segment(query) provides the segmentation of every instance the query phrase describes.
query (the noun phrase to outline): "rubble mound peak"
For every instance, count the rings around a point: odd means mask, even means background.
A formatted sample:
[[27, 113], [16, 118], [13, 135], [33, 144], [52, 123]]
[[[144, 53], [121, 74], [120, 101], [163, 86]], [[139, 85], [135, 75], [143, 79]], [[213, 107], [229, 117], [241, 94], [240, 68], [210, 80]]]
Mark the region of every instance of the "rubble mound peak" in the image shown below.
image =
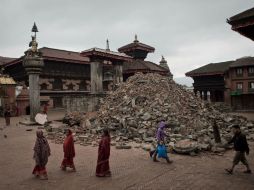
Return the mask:
[[113, 124], [121, 123], [125, 127], [130, 127], [129, 122], [136, 122], [137, 128], [146, 126], [154, 128], [160, 120], [164, 119], [170, 124], [176, 126], [181, 126], [187, 129], [189, 128], [198, 130], [206, 126], [209, 126], [214, 118], [221, 119], [221, 112], [217, 110], [211, 105], [202, 101], [200, 98], [195, 96], [194, 93], [185, 89], [180, 85], [175, 83], [172, 79], [156, 74], [147, 74], [137, 73], [137, 74], [129, 78], [126, 82], [121, 84], [117, 90], [110, 93], [104, 100], [99, 111], [98, 116], [101, 123], [109, 126]]

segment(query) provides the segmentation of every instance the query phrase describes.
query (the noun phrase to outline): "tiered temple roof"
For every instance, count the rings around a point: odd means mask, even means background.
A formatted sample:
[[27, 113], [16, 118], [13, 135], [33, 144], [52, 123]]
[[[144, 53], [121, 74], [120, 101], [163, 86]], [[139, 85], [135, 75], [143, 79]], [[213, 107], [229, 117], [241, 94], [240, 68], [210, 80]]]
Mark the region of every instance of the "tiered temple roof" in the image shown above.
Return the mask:
[[136, 34], [135, 36], [135, 40], [131, 43], [121, 47], [118, 50], [119, 52], [124, 53], [130, 56], [134, 59], [139, 59], [144, 60], [147, 56], [148, 53], [151, 53], [155, 51], [155, 48], [148, 45], [142, 43], [138, 41], [137, 36]]
[[154, 63], [149, 61], [138, 60], [134, 60], [130, 63], [131, 62], [125, 62], [123, 66], [123, 69], [124, 73], [140, 72], [144, 71], [145, 72], [151, 71], [151, 72], [153, 71], [164, 73], [168, 71], [164, 68]]

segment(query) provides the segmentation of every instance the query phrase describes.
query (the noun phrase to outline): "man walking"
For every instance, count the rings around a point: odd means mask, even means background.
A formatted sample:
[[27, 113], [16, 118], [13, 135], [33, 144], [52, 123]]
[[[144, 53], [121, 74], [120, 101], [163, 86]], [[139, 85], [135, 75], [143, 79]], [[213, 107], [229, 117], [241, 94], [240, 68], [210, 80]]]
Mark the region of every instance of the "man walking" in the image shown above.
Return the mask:
[[229, 174], [233, 174], [234, 167], [241, 161], [246, 167], [248, 169], [243, 173], [251, 173], [251, 171], [247, 160], [245, 156], [245, 152], [248, 156], [249, 154], [249, 147], [247, 142], [246, 137], [245, 135], [241, 133], [240, 126], [238, 125], [233, 125], [232, 128], [234, 135], [232, 139], [227, 143], [229, 144], [234, 143], [234, 148], [236, 152], [235, 155], [233, 162], [232, 168], [226, 170]]

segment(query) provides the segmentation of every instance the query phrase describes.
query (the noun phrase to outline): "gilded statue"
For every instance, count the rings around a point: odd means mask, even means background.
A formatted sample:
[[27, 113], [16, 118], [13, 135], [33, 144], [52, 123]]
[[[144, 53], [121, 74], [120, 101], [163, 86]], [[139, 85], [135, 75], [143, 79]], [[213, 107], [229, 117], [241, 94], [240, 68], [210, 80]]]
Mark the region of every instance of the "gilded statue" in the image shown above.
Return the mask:
[[37, 50], [38, 46], [38, 42], [37, 44], [35, 36], [30, 36], [32, 37], [32, 41], [29, 43], [29, 47], [31, 47], [30, 50], [34, 53], [38, 52], [38, 48]]

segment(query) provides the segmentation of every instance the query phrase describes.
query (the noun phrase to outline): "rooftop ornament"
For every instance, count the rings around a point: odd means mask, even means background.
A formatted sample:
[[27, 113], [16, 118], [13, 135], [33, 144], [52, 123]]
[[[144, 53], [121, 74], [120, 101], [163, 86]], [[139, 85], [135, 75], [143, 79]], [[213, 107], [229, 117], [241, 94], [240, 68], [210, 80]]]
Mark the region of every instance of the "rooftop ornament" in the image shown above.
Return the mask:
[[109, 44], [109, 40], [107, 38], [106, 43], [106, 50], [109, 51], [110, 51]]
[[137, 34], [135, 34], [135, 36], [134, 43], [138, 43], [139, 42], [137, 36]]

